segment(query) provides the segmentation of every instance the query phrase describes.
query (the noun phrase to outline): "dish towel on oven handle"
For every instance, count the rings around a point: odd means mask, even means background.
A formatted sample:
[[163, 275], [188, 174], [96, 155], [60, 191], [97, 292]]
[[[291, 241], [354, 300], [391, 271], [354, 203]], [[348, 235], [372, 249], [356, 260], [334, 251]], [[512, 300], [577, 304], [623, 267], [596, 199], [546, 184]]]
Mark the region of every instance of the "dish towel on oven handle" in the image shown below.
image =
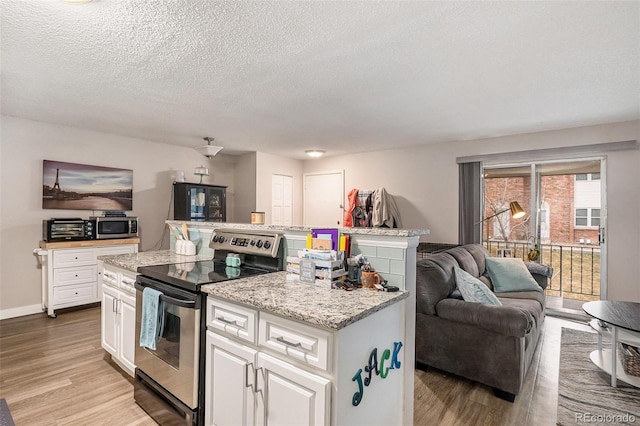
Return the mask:
[[163, 331], [164, 319], [164, 303], [159, 299], [163, 292], [147, 287], [143, 289], [142, 302], [142, 306], [140, 338], [139, 345], [152, 350], [156, 350], [156, 344]]

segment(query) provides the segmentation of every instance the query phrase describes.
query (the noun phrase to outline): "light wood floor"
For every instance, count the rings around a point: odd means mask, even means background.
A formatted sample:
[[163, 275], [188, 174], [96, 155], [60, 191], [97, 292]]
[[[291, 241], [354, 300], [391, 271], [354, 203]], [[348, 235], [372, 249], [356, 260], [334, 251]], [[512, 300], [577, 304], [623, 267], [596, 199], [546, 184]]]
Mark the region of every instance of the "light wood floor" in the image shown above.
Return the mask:
[[[99, 307], [59, 313], [57, 319], [49, 319], [45, 313], [0, 321], [0, 398], [6, 398], [16, 425], [152, 425], [156, 424], [133, 402], [133, 380], [115, 365], [100, 345], [100, 312]], [[589, 330], [586, 325], [547, 317], [544, 334], [536, 353], [523, 390], [513, 404], [494, 397], [492, 391], [487, 387], [434, 370], [415, 372], [415, 425], [503, 425], [540, 426], [556, 424], [557, 384], [561, 327]]]

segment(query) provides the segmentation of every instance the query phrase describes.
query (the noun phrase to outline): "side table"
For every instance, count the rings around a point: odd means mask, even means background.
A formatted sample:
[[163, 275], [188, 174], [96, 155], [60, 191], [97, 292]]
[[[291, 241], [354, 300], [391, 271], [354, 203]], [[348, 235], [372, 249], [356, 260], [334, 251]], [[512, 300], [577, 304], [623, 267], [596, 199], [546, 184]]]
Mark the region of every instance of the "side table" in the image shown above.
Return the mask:
[[[640, 387], [640, 377], [626, 374], [617, 356], [617, 342], [625, 343], [633, 346], [640, 347], [640, 303], [613, 301], [594, 301], [583, 304], [583, 310], [594, 319], [590, 321], [590, 326], [598, 332], [598, 349], [590, 353], [590, 360], [601, 369], [611, 375], [611, 387], [617, 387], [617, 378], [635, 387]], [[603, 348], [602, 341], [603, 334], [611, 337], [611, 348]]]

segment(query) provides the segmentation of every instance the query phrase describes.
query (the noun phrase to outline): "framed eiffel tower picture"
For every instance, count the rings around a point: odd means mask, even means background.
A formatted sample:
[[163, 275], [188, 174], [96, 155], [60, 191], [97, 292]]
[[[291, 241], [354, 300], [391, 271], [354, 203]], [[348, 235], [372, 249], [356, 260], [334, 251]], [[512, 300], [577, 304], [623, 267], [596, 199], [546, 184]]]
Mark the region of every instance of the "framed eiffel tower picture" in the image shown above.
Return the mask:
[[133, 177], [133, 170], [81, 164], [47, 160], [43, 160], [42, 209], [90, 210], [115, 210], [128, 211], [132, 210]]

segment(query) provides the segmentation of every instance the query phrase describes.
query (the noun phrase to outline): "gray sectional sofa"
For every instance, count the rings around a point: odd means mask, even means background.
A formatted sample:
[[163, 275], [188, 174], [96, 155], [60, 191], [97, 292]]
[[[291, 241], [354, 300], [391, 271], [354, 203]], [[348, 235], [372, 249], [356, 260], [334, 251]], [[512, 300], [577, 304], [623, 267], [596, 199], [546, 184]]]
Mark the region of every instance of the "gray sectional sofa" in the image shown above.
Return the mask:
[[[502, 305], [496, 306], [462, 300], [456, 291], [454, 267], [457, 266], [477, 278], [493, 290], [492, 282], [486, 270], [486, 257], [490, 255], [483, 246], [475, 244], [455, 247], [417, 261], [416, 361], [418, 368], [432, 367], [485, 384], [493, 388], [495, 395], [510, 401], [514, 401], [522, 386], [542, 331], [545, 317], [545, 296], [543, 291], [520, 291], [496, 293]], [[533, 277], [542, 289], [546, 288], [549, 274], [532, 273]], [[538, 272], [540, 268], [529, 268]]]

